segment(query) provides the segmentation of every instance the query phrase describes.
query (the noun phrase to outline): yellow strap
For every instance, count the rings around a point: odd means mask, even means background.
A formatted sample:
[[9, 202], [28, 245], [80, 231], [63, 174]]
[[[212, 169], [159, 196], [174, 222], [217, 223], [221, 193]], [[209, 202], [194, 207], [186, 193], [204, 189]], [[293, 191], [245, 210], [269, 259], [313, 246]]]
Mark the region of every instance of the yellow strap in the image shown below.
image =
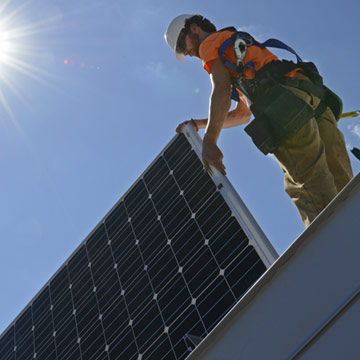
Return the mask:
[[356, 110], [358, 111], [355, 111], [344, 113], [340, 116], [340, 119], [350, 118], [352, 117], [356, 117], [360, 116], [360, 110]]

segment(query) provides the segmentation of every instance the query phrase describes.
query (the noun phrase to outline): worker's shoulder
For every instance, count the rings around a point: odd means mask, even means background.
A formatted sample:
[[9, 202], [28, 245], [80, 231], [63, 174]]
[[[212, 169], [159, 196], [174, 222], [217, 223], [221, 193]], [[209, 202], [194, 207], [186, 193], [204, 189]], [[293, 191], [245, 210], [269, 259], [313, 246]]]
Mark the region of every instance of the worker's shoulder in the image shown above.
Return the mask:
[[200, 45], [199, 50], [199, 54], [201, 59], [205, 62], [211, 61], [219, 57], [218, 55], [218, 51], [223, 42], [229, 38], [230, 38], [234, 31], [226, 30], [222, 30], [224, 31], [219, 31], [212, 33], [203, 40]]

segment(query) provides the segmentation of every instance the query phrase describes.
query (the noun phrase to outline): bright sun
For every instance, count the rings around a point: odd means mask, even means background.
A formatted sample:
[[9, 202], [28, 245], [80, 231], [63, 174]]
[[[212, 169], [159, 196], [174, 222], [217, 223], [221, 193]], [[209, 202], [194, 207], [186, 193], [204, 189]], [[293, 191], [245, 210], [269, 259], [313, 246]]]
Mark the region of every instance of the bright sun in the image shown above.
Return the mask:
[[10, 40], [8, 31], [5, 30], [5, 26], [3, 26], [0, 22], [0, 64], [6, 64], [10, 61], [11, 55], [15, 50], [15, 43]]
[[47, 17], [40, 21], [33, 22], [29, 22], [28, 10], [31, 9], [32, 0], [25, 1], [20, 6], [15, 6], [11, 0], [0, 0], [0, 104], [15, 122], [15, 118], [7, 100], [7, 91], [9, 90], [14, 93], [25, 103], [25, 102], [20, 90], [19, 77], [15, 79], [14, 72], [27, 76], [46, 85], [51, 85], [47, 80], [51, 75], [38, 66], [34, 65], [34, 60], [41, 55], [41, 49], [36, 44], [36, 34], [47, 32], [54, 26], [54, 17]]

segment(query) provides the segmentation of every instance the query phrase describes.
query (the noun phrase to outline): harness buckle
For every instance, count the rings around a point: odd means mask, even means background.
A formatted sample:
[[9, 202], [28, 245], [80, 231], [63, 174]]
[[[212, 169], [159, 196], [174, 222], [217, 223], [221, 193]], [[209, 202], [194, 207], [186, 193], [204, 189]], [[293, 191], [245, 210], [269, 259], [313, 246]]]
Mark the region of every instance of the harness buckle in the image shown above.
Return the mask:
[[237, 38], [234, 42], [234, 50], [236, 58], [236, 63], [237, 67], [241, 62], [242, 64], [246, 55], [247, 45], [245, 41], [241, 38]]
[[247, 47], [253, 45], [253, 41], [252, 37], [248, 34], [243, 32], [237, 32], [232, 35], [232, 39], [234, 42], [234, 50], [237, 62], [236, 63], [237, 67], [239, 64], [244, 62], [244, 57], [245, 59]]

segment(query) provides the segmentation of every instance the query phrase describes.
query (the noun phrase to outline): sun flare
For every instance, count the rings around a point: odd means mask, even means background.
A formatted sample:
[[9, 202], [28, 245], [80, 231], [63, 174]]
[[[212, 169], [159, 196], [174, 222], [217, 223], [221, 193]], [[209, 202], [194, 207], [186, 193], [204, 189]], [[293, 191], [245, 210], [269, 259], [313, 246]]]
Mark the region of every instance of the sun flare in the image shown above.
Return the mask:
[[24, 75], [44, 84], [51, 86], [49, 79], [53, 76], [44, 70], [36, 63], [36, 59], [42, 57], [42, 51], [37, 44], [37, 35], [49, 31], [54, 25], [54, 18], [49, 17], [41, 21], [30, 22], [29, 10], [33, 1], [29, 0], [16, 6], [11, 0], [4, 0], [0, 6], [0, 105], [16, 124], [15, 118], [7, 99], [11, 93], [16, 95], [17, 98], [27, 105], [21, 92], [21, 76], [13, 76], [16, 74]]
[[15, 52], [16, 48], [15, 42], [11, 41], [11, 37], [9, 35], [9, 31], [6, 30], [6, 26], [2, 23], [0, 21], [0, 65], [9, 65], [11, 57], [11, 53], [12, 54]]

